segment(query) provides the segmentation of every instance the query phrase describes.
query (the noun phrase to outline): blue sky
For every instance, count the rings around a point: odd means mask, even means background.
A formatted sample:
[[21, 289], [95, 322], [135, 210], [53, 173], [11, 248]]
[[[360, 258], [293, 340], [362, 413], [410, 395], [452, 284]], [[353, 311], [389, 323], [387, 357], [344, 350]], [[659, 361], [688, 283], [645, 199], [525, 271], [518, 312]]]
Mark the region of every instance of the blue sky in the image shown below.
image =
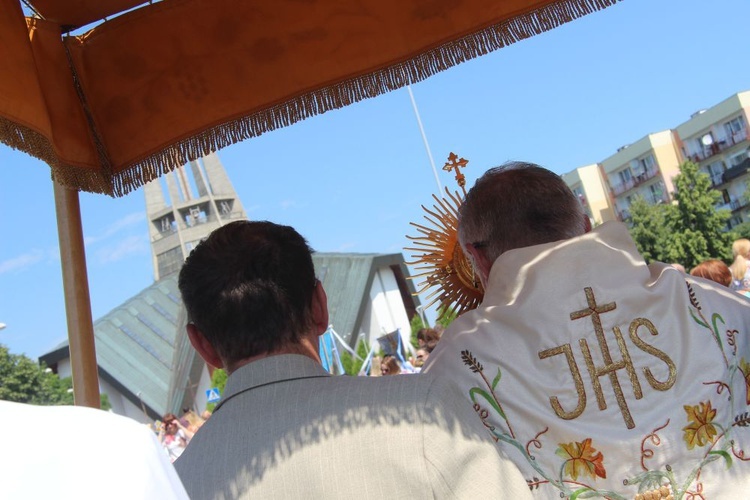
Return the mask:
[[[617, 5], [451, 69], [412, 87], [435, 162], [440, 169], [451, 150], [470, 160], [465, 173], [469, 184], [488, 168], [514, 158], [535, 162], [561, 174], [604, 159], [649, 133], [675, 127], [699, 109], [710, 107], [735, 93], [750, 89], [747, 30], [750, 8], [748, 0], [626, 0]], [[400, 252], [410, 243], [405, 236], [416, 234], [409, 222], [423, 222], [421, 204], [430, 204], [437, 187], [406, 88], [222, 149], [219, 154], [250, 218], [293, 225], [320, 251], [365, 252]], [[37, 357], [63, 341], [67, 335], [55, 211], [48, 166], [0, 144], [0, 322], [8, 324], [0, 333], [0, 342], [15, 352]], [[121, 199], [83, 193], [80, 197], [93, 316], [97, 319], [153, 282], [143, 191], [139, 190]], [[455, 187], [450, 175], [439, 169], [441, 185]]]

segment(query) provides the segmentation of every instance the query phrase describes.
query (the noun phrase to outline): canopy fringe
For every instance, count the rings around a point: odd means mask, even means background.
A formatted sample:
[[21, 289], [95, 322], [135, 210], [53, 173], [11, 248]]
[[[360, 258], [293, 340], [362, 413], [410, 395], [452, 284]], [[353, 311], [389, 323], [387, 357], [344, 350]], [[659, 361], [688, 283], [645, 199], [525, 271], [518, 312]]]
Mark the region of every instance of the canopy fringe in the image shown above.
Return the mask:
[[218, 125], [138, 161], [119, 172], [100, 172], [60, 163], [48, 140], [40, 134], [10, 121], [0, 119], [0, 140], [11, 147], [23, 150], [49, 164], [53, 170], [53, 178], [62, 184], [86, 191], [122, 196], [150, 181], [188, 162], [233, 144], [294, 123], [313, 116], [416, 83], [453, 66], [555, 28], [563, 24], [615, 4], [620, 0], [562, 0], [441, 45], [400, 63], [301, 95], [267, 109]]

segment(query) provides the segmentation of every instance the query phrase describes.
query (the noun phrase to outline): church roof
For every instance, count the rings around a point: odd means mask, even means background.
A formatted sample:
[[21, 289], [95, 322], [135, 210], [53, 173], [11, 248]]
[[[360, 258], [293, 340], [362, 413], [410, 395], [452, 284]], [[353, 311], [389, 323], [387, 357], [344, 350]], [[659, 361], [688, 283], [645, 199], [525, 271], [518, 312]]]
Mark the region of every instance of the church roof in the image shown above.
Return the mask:
[[[125, 396], [138, 406], [144, 405], [151, 417], [157, 417], [173, 409], [168, 407], [170, 383], [177, 339], [177, 332], [184, 330], [184, 314], [177, 285], [177, 276], [173, 275], [156, 282], [94, 322], [96, 354], [101, 377], [118, 388]], [[64, 342], [59, 348], [42, 356], [40, 360], [52, 365], [69, 357], [68, 343]]]
[[[313, 260], [317, 274], [327, 294], [330, 320], [334, 330], [353, 345], [361, 329], [367, 306], [372, 300], [369, 294], [378, 269], [382, 267], [394, 267], [402, 277], [408, 275], [402, 254], [326, 253], [314, 253]], [[407, 296], [416, 291], [410, 280]], [[409, 304], [405, 299], [408, 308]]]

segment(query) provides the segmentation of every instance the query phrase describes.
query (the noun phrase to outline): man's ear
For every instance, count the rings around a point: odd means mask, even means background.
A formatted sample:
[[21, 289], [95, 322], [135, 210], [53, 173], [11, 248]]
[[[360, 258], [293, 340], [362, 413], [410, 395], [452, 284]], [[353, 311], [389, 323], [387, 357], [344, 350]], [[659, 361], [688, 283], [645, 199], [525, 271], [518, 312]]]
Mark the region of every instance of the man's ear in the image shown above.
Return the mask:
[[589, 217], [585, 214], [583, 214], [584, 224], [584, 230], [586, 234], [592, 230], [591, 221]]
[[224, 363], [214, 348], [197, 327], [193, 323], [188, 323], [186, 328], [189, 339], [193, 347], [204, 360], [208, 364], [216, 368], [224, 369]]
[[489, 275], [493, 262], [490, 262], [482, 248], [476, 248], [473, 244], [469, 244], [461, 247], [471, 256], [477, 274], [482, 284], [486, 288]]
[[321, 282], [317, 281], [313, 294], [311, 308], [313, 321], [318, 335], [325, 333], [329, 325], [329, 317], [327, 305], [327, 296]]

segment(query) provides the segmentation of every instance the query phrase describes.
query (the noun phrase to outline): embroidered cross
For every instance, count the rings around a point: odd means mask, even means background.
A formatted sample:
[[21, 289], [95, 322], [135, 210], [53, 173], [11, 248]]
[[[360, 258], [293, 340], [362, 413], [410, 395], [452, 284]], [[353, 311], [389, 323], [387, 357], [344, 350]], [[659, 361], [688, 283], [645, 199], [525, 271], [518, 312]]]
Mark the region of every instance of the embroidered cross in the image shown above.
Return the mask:
[[625, 368], [633, 385], [635, 399], [641, 399], [643, 395], [628, 351], [619, 328], [615, 327], [614, 332], [622, 357], [621, 361], [613, 362], [601, 322], [601, 314], [616, 310], [616, 303], [612, 302], [597, 307], [593, 291], [590, 287], [585, 287], [585, 292], [588, 308], [570, 313], [571, 321], [591, 316], [600, 349], [605, 365], [600, 367], [595, 366], [586, 340], [582, 338], [579, 342], [591, 378], [599, 409], [603, 410], [607, 408], [606, 401], [601, 386], [599, 378], [603, 376], [608, 375], [614, 391], [616, 399], [628, 429], [633, 429], [635, 425], [624, 397], [616, 371]]

